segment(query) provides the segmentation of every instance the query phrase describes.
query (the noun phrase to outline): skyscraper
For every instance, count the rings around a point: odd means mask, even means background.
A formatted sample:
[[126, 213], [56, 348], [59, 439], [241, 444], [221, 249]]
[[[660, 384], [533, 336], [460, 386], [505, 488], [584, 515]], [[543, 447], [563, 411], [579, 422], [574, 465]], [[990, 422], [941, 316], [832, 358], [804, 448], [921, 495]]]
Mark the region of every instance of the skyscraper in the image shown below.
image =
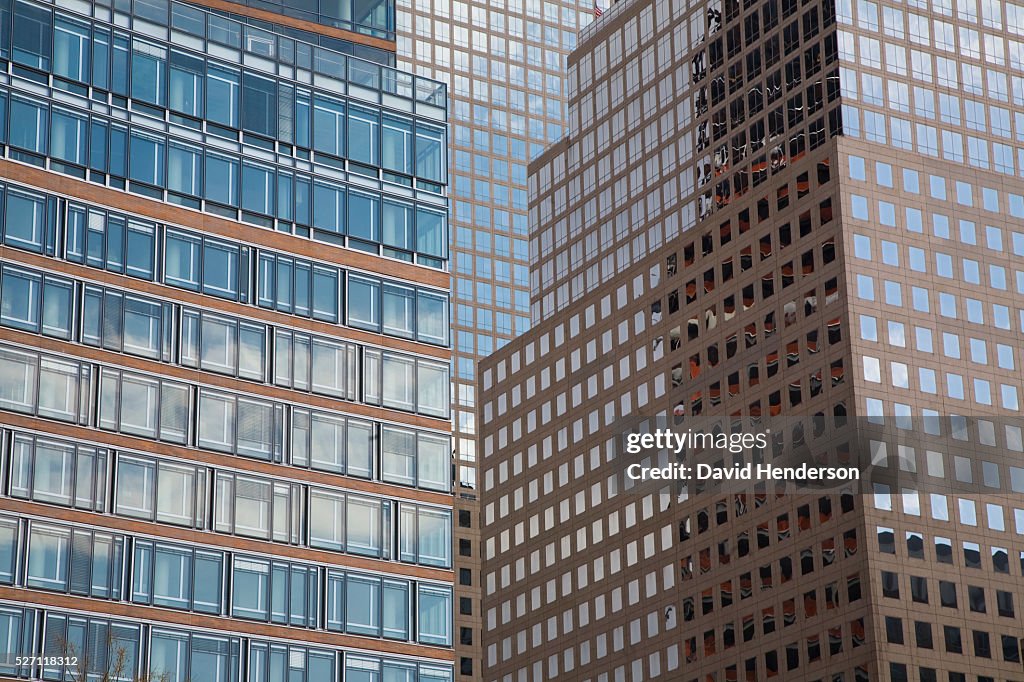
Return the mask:
[[457, 465], [456, 525], [457, 663], [459, 674], [469, 679], [480, 674], [480, 596], [476, 434], [476, 362], [529, 328], [529, 305], [527, 207], [527, 163], [563, 134], [566, 125], [565, 58], [575, 45], [576, 32], [592, 19], [593, 7], [575, 0], [547, 2], [517, 0], [482, 2], [421, 0], [398, 2], [398, 67], [448, 84], [453, 128], [450, 160], [452, 217], [453, 365], [453, 411]]
[[[1020, 679], [1024, 506], [1019, 403], [1024, 281], [1024, 153], [1022, 8], [1010, 2], [650, 2], [635, 0], [616, 4], [582, 34], [569, 62], [569, 134], [530, 166], [533, 329], [482, 363], [480, 400], [485, 680], [496, 680], [967, 680]], [[623, 481], [623, 433], [636, 422], [699, 426], [718, 416], [736, 431], [755, 432], [789, 417], [811, 419], [821, 430], [774, 429], [763, 459], [817, 441], [834, 457], [864, 453], [849, 444], [866, 445], [873, 476], [866, 486], [838, 484], [812, 493], [755, 481], [747, 492], [689, 482], [631, 488]]]
[[0, 270], [0, 418], [3, 454], [0, 524], [0, 676], [23, 679], [309, 680], [451, 680], [454, 676], [447, 163], [447, 94], [444, 84], [393, 69], [393, 5], [344, 3], [295, 15], [294, 8], [148, 0], [131, 3], [14, 0], [0, 12], [3, 225]]

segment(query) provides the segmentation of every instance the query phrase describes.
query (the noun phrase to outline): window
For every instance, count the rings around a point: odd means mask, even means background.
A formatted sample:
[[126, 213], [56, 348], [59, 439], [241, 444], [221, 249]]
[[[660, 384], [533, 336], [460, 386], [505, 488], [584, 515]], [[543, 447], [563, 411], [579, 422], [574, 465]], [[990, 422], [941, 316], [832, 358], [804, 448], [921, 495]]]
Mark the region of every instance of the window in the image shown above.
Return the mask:
[[134, 544], [133, 583], [132, 602], [141, 603], [218, 615], [223, 613], [222, 607], [224, 583], [224, 556], [221, 552], [135, 539]]
[[83, 368], [79, 363], [8, 349], [0, 348], [0, 408], [26, 413], [32, 413], [66, 422], [85, 421], [85, 415], [79, 413], [78, 401], [82, 390], [90, 387], [88, 368]]
[[448, 646], [452, 644], [451, 630], [452, 626], [452, 598], [450, 589], [430, 586], [419, 584], [417, 598], [418, 604], [418, 639], [420, 643]]
[[162, 138], [142, 134], [132, 131], [129, 140], [129, 179], [155, 187], [163, 187], [165, 183], [164, 175], [166, 144]]
[[203, 175], [205, 180], [205, 191], [204, 196], [207, 201], [229, 207], [237, 207], [239, 203], [239, 181], [240, 165], [238, 159], [212, 153], [208, 151], [205, 155], [205, 166]]
[[271, 402], [204, 389], [199, 391], [198, 410], [198, 433], [197, 444], [201, 447], [227, 452], [263, 460], [280, 460], [282, 447], [284, 407]]
[[374, 431], [372, 423], [315, 411], [293, 408], [291, 416], [291, 430], [290, 452], [292, 465], [368, 478], [373, 475]]
[[156, 246], [155, 226], [79, 205], [69, 204], [66, 225], [66, 258], [71, 261], [151, 281], [154, 279]]
[[449, 511], [405, 504], [401, 504], [399, 514], [399, 546], [400, 560], [428, 565], [447, 567], [451, 565], [451, 515]]
[[312, 682], [333, 682], [339, 678], [336, 669], [336, 655], [333, 651], [310, 649], [304, 647], [277, 643], [251, 641], [248, 650], [248, 667], [249, 673], [248, 682], [277, 682], [286, 674], [291, 678]]
[[82, 343], [149, 358], [169, 360], [171, 355], [170, 340], [165, 333], [171, 324], [172, 308], [170, 304], [164, 304], [144, 298], [112, 290], [86, 285], [83, 292], [82, 315]]
[[15, 3], [14, 28], [11, 37], [12, 57], [17, 62], [44, 71], [49, 70], [53, 44], [52, 14], [50, 10], [20, 1]]
[[231, 128], [239, 128], [240, 96], [240, 75], [238, 71], [211, 64], [207, 68], [207, 77], [206, 81], [207, 93], [206, 117], [213, 122]]
[[[84, 660], [85, 674], [91, 679], [133, 679], [139, 674], [141, 662], [141, 626], [137, 624], [120, 623], [103, 619], [64, 615], [54, 612], [48, 612], [43, 630], [43, 656], [52, 657], [76, 656]], [[66, 668], [43, 667], [43, 680], [66, 680]]]
[[258, 305], [301, 316], [335, 322], [339, 320], [339, 274], [337, 269], [315, 266], [311, 262], [261, 252], [257, 274]]
[[[301, 486], [254, 477], [218, 471], [216, 475], [214, 494], [214, 531], [295, 544], [299, 543], [299, 530], [302, 524]], [[311, 519], [316, 519], [311, 505]]]
[[[0, 607], [0, 642], [3, 642], [7, 651], [27, 651], [31, 649], [32, 633], [35, 623], [35, 610], [6, 607]], [[5, 660], [0, 662], [0, 673], [20, 677], [30, 677], [29, 666], [15, 666], [13, 661]]]
[[277, 85], [275, 81], [257, 76], [249, 71], [244, 71], [242, 81], [242, 128], [249, 131], [269, 137], [275, 137], [277, 133]]
[[73, 307], [74, 282], [68, 280], [47, 276], [31, 271], [4, 265], [0, 271], [0, 324], [15, 328], [65, 339], [70, 339], [72, 322], [74, 318]]
[[445, 135], [443, 130], [428, 127], [417, 123], [416, 132], [416, 175], [426, 180], [437, 183], [446, 182], [446, 172], [444, 167], [445, 147]]
[[166, 680], [168, 682], [186, 682], [199, 679], [212, 680], [218, 682], [234, 679], [231, 672], [238, 669], [238, 661], [240, 642], [238, 638], [216, 637], [154, 628], [151, 633], [150, 652], [150, 674], [153, 678]]
[[199, 367], [203, 370], [240, 377], [262, 382], [266, 379], [267, 353], [267, 329], [265, 325], [245, 322], [192, 309], [183, 309], [181, 320], [181, 363], [187, 366]]
[[400, 118], [384, 115], [381, 137], [381, 151], [382, 165], [384, 169], [407, 175], [413, 175], [412, 132], [412, 122]]
[[31, 587], [105, 599], [120, 599], [124, 554], [124, 536], [70, 528], [61, 526], [32, 523], [29, 528], [25, 585]]
[[364, 353], [363, 372], [364, 400], [368, 403], [401, 410], [414, 411], [435, 416], [447, 417], [450, 407], [449, 393], [450, 389], [449, 365], [421, 360], [390, 353], [365, 349]]
[[[204, 76], [206, 69], [206, 65], [203, 60], [183, 52], [171, 50], [170, 61], [168, 92], [168, 105], [170, 109], [197, 118], [202, 116], [203, 108], [203, 83], [207, 80]], [[213, 80], [218, 69], [211, 64], [209, 79]], [[225, 103], [221, 102], [217, 104], [223, 108]]]
[[313, 104], [313, 149], [317, 151], [340, 157], [344, 156], [344, 127], [345, 107], [342, 102], [316, 95]]
[[51, 253], [54, 229], [52, 217], [53, 211], [51, 203], [40, 197], [9, 189], [5, 198], [4, 244], [35, 252], [43, 252], [45, 247], [48, 253]]
[[99, 426], [105, 429], [182, 444], [187, 441], [190, 398], [190, 387], [186, 384], [151, 378], [149, 376], [103, 368], [100, 372], [99, 413]]
[[380, 166], [378, 148], [380, 132], [380, 121], [378, 112], [353, 105], [349, 108], [348, 127], [348, 142], [349, 158], [357, 162], [373, 166]]
[[205, 468], [157, 460], [147, 459], [120, 453], [117, 458], [114, 492], [115, 514], [184, 526], [203, 527], [206, 521], [206, 503], [208, 476]]
[[386, 426], [381, 431], [381, 478], [385, 481], [440, 490], [450, 490], [450, 442], [448, 438]]
[[233, 593], [232, 615], [236, 617], [252, 619], [302, 627], [316, 627], [317, 606], [319, 602], [317, 572], [316, 567], [245, 557], [236, 557], [232, 562], [233, 578]]
[[24, 434], [14, 434], [12, 447], [10, 494], [15, 497], [94, 511], [104, 511], [107, 470], [107, 454], [105, 450], [63, 441], [39, 438]]
[[10, 120], [11, 128], [9, 136], [9, 141], [12, 146], [38, 155], [34, 158], [30, 156], [26, 160], [41, 165], [42, 161], [38, 157], [46, 154], [47, 148], [49, 124], [49, 112], [46, 105], [30, 101], [12, 95], [10, 102]]

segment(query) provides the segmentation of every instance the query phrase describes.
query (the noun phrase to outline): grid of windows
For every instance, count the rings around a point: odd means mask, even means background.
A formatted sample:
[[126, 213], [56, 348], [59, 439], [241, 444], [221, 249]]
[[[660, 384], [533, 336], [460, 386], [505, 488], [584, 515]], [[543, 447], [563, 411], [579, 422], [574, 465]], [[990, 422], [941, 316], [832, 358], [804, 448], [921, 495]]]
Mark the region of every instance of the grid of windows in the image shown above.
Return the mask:
[[[1, 493], [10, 508], [0, 520], [0, 583], [24, 592], [18, 604], [0, 603], [0, 637], [7, 651], [44, 659], [0, 661], [0, 674], [21, 679], [123, 679], [284, 681], [389, 680], [444, 682], [452, 679], [453, 620], [450, 381], [447, 87], [442, 83], [393, 69], [394, 3], [387, 0], [294, 6], [240, 3], [232, 13], [166, 0], [48, 2], [1, 0], [0, 55], [7, 67], [0, 93], [0, 142], [5, 176], [0, 191], [0, 329]], [[63, 671], [53, 661], [77, 656], [77, 670]]]

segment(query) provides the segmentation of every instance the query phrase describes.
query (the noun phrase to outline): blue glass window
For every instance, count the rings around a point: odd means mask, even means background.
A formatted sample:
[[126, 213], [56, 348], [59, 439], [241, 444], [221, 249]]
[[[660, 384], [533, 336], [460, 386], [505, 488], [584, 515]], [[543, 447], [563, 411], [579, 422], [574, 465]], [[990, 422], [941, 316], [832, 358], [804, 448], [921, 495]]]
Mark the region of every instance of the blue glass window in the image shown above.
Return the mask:
[[175, 143], [171, 143], [168, 148], [168, 189], [185, 195], [199, 197], [201, 193], [203, 172], [201, 152], [194, 147], [188, 147]]
[[339, 276], [336, 270], [319, 267], [314, 267], [313, 272], [313, 317], [333, 322], [338, 322], [339, 300]]
[[384, 116], [381, 137], [382, 165], [385, 169], [408, 175], [413, 175], [412, 134], [412, 124], [407, 120], [389, 116]]
[[12, 54], [14, 61], [45, 71], [50, 69], [53, 32], [51, 11], [19, 0], [15, 3], [14, 14], [14, 29], [12, 39]]
[[410, 205], [385, 199], [382, 205], [382, 237], [384, 245], [403, 250], [413, 250], [413, 211]]
[[87, 119], [55, 107], [52, 112], [50, 154], [55, 158], [63, 161], [81, 166], [86, 164]]
[[265, 215], [274, 215], [274, 205], [276, 194], [275, 169], [245, 162], [242, 166], [242, 209]]
[[310, 135], [311, 131], [310, 127], [311, 105], [310, 97], [309, 93], [299, 91], [296, 95], [295, 109], [294, 136], [293, 142], [298, 146], [309, 149], [310, 145]]
[[4, 243], [35, 251], [42, 251], [46, 226], [47, 206], [43, 198], [11, 190], [7, 192], [4, 232]]
[[444, 181], [444, 156], [446, 152], [444, 142], [444, 131], [419, 125], [416, 129], [416, 175], [427, 180], [440, 183]]
[[380, 197], [354, 192], [350, 192], [348, 196], [349, 203], [347, 228], [350, 236], [370, 241], [380, 242]]
[[379, 165], [378, 158], [378, 149], [380, 126], [379, 116], [376, 112], [359, 107], [352, 106], [349, 110], [348, 129], [348, 138], [349, 158], [355, 161], [375, 166]]
[[449, 345], [449, 333], [450, 327], [448, 318], [449, 312], [449, 305], [447, 297], [419, 292], [417, 299], [417, 335], [419, 340], [445, 346]]
[[437, 212], [423, 209], [418, 209], [417, 214], [416, 226], [417, 234], [417, 250], [421, 253], [439, 258], [448, 258], [447, 248], [448, 240], [445, 215]]
[[243, 94], [242, 125], [243, 129], [270, 137], [275, 137], [277, 133], [277, 89], [275, 81], [257, 76], [246, 72], [243, 77]]
[[206, 240], [203, 251], [203, 292], [224, 298], [236, 299], [238, 295], [239, 247], [211, 240]]
[[215, 123], [232, 128], [239, 128], [240, 92], [240, 77], [239, 72], [210, 64], [208, 68], [206, 85], [207, 89], [207, 102], [206, 115], [209, 120]]
[[342, 187], [316, 181], [314, 188], [313, 224], [316, 228], [340, 234], [344, 233], [345, 192]]
[[199, 272], [201, 247], [201, 240], [178, 232], [168, 231], [166, 236], [165, 255], [165, 281], [169, 284], [193, 290], [198, 290], [200, 285]]
[[172, 51], [169, 81], [169, 89], [168, 106], [172, 110], [195, 117], [201, 117], [203, 110], [203, 75], [205, 67], [203, 60], [177, 51]]
[[55, 22], [53, 40], [53, 71], [55, 75], [75, 81], [85, 83], [89, 82], [90, 68], [90, 32], [87, 24], [62, 17], [58, 17]]
[[319, 96], [314, 97], [313, 126], [314, 131], [313, 148], [317, 151], [340, 157], [344, 155], [344, 129], [345, 107], [342, 102]]
[[206, 163], [205, 174], [205, 196], [207, 200], [230, 206], [238, 207], [238, 193], [239, 163], [237, 159], [207, 153], [205, 159]]
[[452, 616], [452, 595], [450, 589], [423, 585], [418, 585], [418, 642], [446, 646], [451, 646]]
[[11, 121], [9, 141], [11, 145], [39, 154], [45, 154], [46, 150], [48, 125], [48, 111], [45, 105], [34, 103], [12, 95], [11, 100]]
[[131, 70], [132, 97], [141, 101], [160, 106], [164, 106], [166, 94], [166, 65], [167, 49], [139, 41], [133, 41], [132, 47]]
[[164, 186], [164, 165], [165, 143], [162, 139], [140, 134], [133, 131], [130, 136], [129, 156], [130, 154], [129, 176], [132, 180], [158, 187]]
[[348, 281], [348, 325], [376, 331], [380, 328], [381, 315], [380, 308], [380, 283], [354, 276], [349, 276]]

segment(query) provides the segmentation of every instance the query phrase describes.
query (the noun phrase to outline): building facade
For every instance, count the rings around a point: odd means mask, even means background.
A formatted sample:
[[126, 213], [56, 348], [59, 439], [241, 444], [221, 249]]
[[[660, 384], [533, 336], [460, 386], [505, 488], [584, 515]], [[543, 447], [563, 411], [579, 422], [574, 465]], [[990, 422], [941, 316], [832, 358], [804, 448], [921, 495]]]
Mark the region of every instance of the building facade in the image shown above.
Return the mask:
[[456, 507], [457, 638], [456, 647], [458, 673], [468, 679], [481, 675], [480, 620], [481, 616], [479, 515], [477, 493], [476, 363], [529, 328], [529, 249], [527, 219], [527, 163], [564, 134], [567, 117], [565, 82], [566, 55], [575, 47], [576, 32], [593, 19], [594, 5], [574, 0], [551, 2], [513, 0], [506, 2], [399, 1], [398, 6], [398, 67], [448, 84], [453, 135], [450, 158], [452, 218], [452, 269], [453, 415], [458, 469]]
[[[1024, 51], [1022, 7], [1010, 2], [677, 2], [621, 1], [583, 33], [569, 63], [569, 135], [530, 165], [532, 329], [480, 365], [480, 418], [485, 680], [590, 680], [1022, 680], [1019, 606], [1024, 598], [1024, 492], [1019, 415], [1024, 279]], [[723, 418], [733, 431], [752, 432], [791, 418], [812, 418], [821, 430], [774, 429], [765, 457], [808, 443], [828, 456], [845, 457], [876, 427], [884, 433], [867, 441], [868, 462], [879, 477], [814, 493], [761, 482], [741, 491], [686, 483], [632, 488], [623, 481], [622, 435], [637, 421], [699, 426], [708, 418]]]
[[393, 69], [394, 5], [347, 3], [277, 14], [281, 7], [147, 0], [125, 3], [15, 0], [0, 7], [2, 235], [0, 250], [0, 428], [2, 432], [0, 623], [4, 645], [0, 676], [21, 679], [408, 681], [443, 682], [454, 677], [448, 209], [448, 100], [445, 84]]

